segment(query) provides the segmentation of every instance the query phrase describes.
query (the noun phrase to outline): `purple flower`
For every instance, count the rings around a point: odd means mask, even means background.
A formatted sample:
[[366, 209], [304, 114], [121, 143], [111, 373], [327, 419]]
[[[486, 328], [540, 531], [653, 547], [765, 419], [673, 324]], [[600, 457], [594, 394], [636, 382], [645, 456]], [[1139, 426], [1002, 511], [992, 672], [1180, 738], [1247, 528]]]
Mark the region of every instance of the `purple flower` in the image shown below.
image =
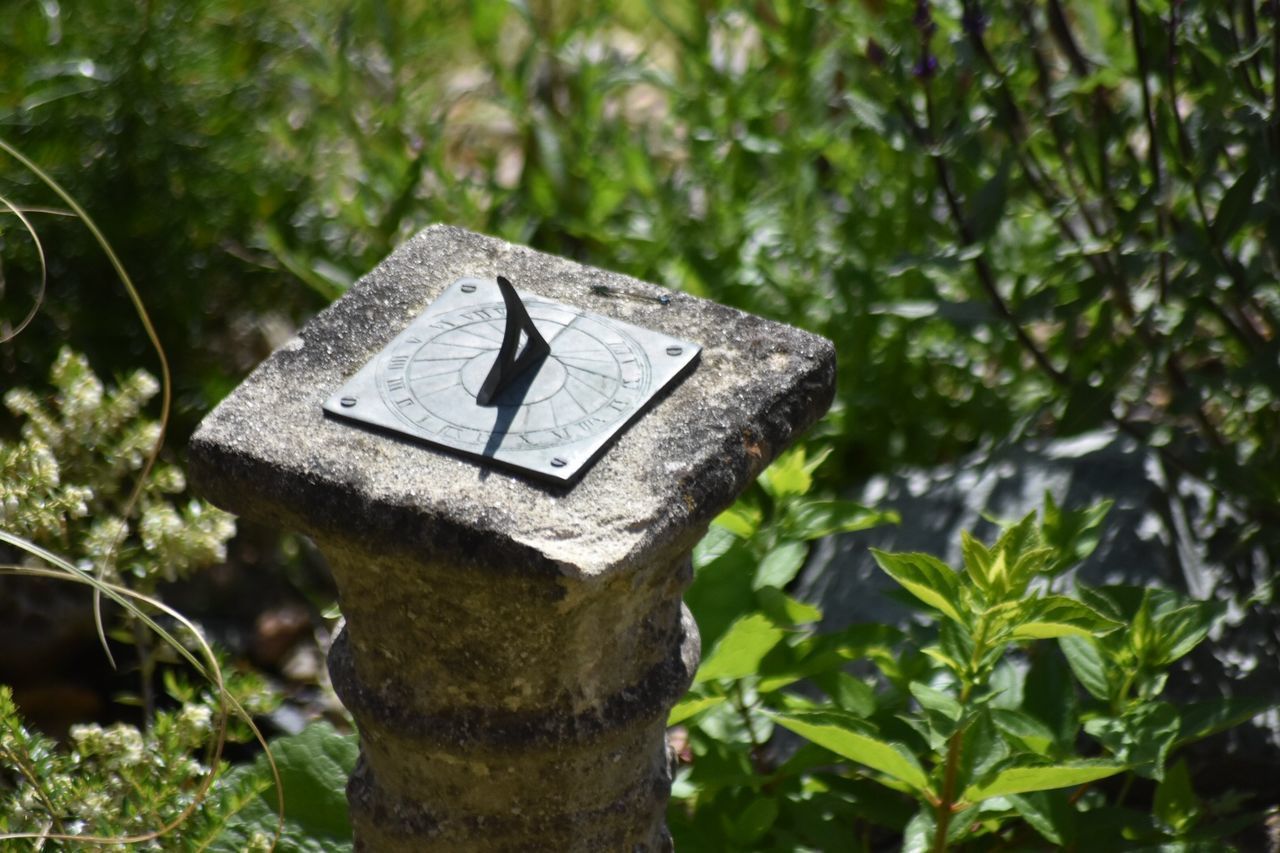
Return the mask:
[[926, 53], [912, 68], [912, 73], [917, 79], [926, 80], [931, 79], [937, 71], [938, 63], [937, 57], [930, 53]]

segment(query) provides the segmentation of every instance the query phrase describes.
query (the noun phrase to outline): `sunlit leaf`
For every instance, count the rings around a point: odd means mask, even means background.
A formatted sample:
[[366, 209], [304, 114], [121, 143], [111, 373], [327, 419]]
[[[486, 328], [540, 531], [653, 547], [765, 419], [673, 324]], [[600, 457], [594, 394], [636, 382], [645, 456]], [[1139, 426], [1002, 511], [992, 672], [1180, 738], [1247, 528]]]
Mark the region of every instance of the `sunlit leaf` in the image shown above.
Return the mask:
[[1109, 777], [1128, 769], [1124, 764], [1099, 760], [1083, 760], [1069, 763], [1041, 766], [1013, 767], [1002, 770], [985, 784], [971, 786], [964, 791], [963, 799], [968, 802], [975, 802], [994, 797], [1068, 787]]
[[915, 756], [901, 745], [884, 741], [866, 731], [864, 725], [852, 716], [830, 712], [810, 712], [772, 715], [778, 724], [843, 757], [876, 770], [909, 785], [919, 791], [928, 791], [928, 779]]
[[960, 582], [952, 569], [931, 555], [918, 553], [889, 553], [873, 548], [871, 551], [878, 565], [897, 582], [924, 603], [940, 611], [953, 621], [961, 623], [965, 621], [958, 608], [960, 597]]
[[741, 678], [755, 673], [766, 654], [781, 641], [785, 632], [763, 614], [754, 613], [740, 618], [730, 625], [700, 667], [695, 679], [695, 683], [727, 678]]

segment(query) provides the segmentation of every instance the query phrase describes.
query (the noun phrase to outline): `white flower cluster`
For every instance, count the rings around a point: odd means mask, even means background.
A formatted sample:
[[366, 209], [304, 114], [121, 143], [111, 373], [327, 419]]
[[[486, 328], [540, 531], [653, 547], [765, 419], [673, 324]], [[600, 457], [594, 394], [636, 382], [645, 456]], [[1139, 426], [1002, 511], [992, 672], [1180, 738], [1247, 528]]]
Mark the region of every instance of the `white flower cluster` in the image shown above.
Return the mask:
[[[161, 579], [172, 581], [225, 558], [225, 543], [234, 533], [233, 517], [197, 500], [175, 503], [169, 496], [184, 493], [187, 481], [180, 467], [162, 462], [154, 466], [136, 507], [127, 505], [138, 472], [154, 452], [162, 427], [141, 412], [160, 387], [146, 371], [136, 371], [115, 388], [109, 388], [94, 374], [85, 358], [64, 347], [50, 373], [55, 392], [47, 399], [28, 389], [12, 389], [3, 396], [7, 409], [23, 421], [20, 441], [0, 444], [0, 521], [5, 529], [68, 556], [86, 570], [105, 567], [112, 578], [128, 577], [137, 590], [149, 593]], [[127, 509], [138, 513], [136, 528], [122, 516]]]

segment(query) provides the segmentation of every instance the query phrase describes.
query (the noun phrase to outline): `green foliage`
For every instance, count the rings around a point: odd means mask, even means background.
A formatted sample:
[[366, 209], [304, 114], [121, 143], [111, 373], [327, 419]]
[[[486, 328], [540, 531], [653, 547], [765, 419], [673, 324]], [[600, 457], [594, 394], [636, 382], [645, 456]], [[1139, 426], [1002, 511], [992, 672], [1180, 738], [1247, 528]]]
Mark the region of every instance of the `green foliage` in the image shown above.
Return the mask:
[[[905, 850], [1024, 848], [1047, 844], [1115, 850], [1144, 845], [1209, 843], [1239, 829], [1230, 811], [1196, 796], [1186, 764], [1172, 757], [1179, 747], [1274, 707], [1272, 702], [1227, 700], [1179, 705], [1162, 695], [1171, 667], [1223, 622], [1225, 605], [1193, 600], [1156, 588], [1062, 586], [1061, 575], [1093, 550], [1107, 505], [1067, 511], [1047, 497], [1043, 521], [1032, 514], [1007, 526], [992, 544], [962, 534], [963, 568], [958, 571], [928, 554], [872, 551], [878, 565], [917, 605], [927, 625], [904, 633], [887, 625], [857, 625], [833, 635], [814, 632], [822, 613], [773, 587], [756, 587], [742, 563], [758, 560], [757, 581], [771, 556], [800, 541], [788, 538], [789, 502], [805, 507], [810, 481], [803, 453], [795, 450], [761, 478], [761, 493], [778, 501], [764, 510], [754, 494], [724, 514], [696, 552], [693, 611], [709, 628], [708, 650], [692, 690], [670, 715], [689, 740], [669, 817], [680, 849], [719, 850], [727, 837], [740, 849], [869, 850], [898, 835]], [[1131, 787], [1138, 778], [1157, 783], [1148, 809], [1132, 801]], [[808, 742], [791, 752], [775, 735], [782, 728]], [[728, 531], [759, 539], [754, 548]]]
[[913, 168], [931, 170], [932, 226], [924, 232], [935, 247], [917, 268], [942, 288], [989, 309], [983, 327], [1011, 409], [1062, 435], [1108, 425], [1155, 448], [1172, 482], [1189, 477], [1208, 484], [1223, 503], [1207, 514], [1222, 544], [1247, 540], [1277, 554], [1274, 519], [1280, 506], [1279, 449], [1269, 438], [1280, 424], [1279, 287], [1280, 184], [1271, 163], [1280, 140], [1273, 118], [1277, 76], [1275, 27], [1260, 28], [1251, 4], [1120, 3], [965, 2], [920, 4], [916, 14], [874, 14], [875, 41], [858, 88], [890, 135], [902, 140]]
[[[142, 849], [202, 849], [207, 840], [219, 836], [249, 790], [259, 790], [234, 774], [213, 783], [213, 774], [225, 772], [225, 766], [211, 767], [209, 762], [223, 710], [218, 700], [206, 690], [177, 709], [157, 712], [145, 730], [125, 723], [73, 725], [66, 746], [23, 726], [8, 687], [0, 685], [0, 834], [50, 834], [102, 840], [93, 843], [104, 845], [111, 839], [142, 836]], [[247, 676], [230, 679], [229, 692], [252, 710], [262, 710], [271, 700], [258, 678]], [[85, 850], [85, 842], [52, 838], [42, 849]]]
[[[65, 569], [99, 574], [133, 593], [152, 596], [162, 581], [173, 581], [225, 558], [225, 544], [235, 530], [231, 516], [199, 500], [180, 500], [186, 481], [179, 467], [165, 462], [152, 467], [138, 487], [162, 427], [144, 415], [144, 407], [158, 390], [156, 380], [138, 370], [114, 388], [107, 388], [81, 356], [64, 347], [51, 370], [52, 394], [17, 388], [6, 393], [4, 403], [22, 421], [17, 441], [0, 443], [0, 523], [9, 542], [24, 542], [32, 549], [30, 571], [36, 571], [35, 549], [74, 556], [78, 563]], [[73, 726], [65, 747], [23, 726], [8, 688], [0, 685], [0, 833], [32, 833], [113, 839], [140, 835], [153, 849], [171, 849], [219, 833], [222, 815], [243, 792], [239, 780], [208, 786], [224, 767], [212, 765], [218, 743], [253, 739], [248, 725], [229, 718], [221, 694], [191, 686], [174, 670], [164, 671], [164, 682], [180, 708], [156, 711], [151, 687], [158, 662], [177, 658], [176, 650], [157, 643], [133, 611], [112, 611], [120, 615], [111, 636], [136, 645], [141, 690], [139, 697], [117, 697], [118, 702], [142, 704], [147, 723], [143, 729], [125, 723]], [[278, 699], [255, 673], [238, 673], [225, 677], [226, 697], [250, 714], [268, 712]], [[70, 848], [56, 837], [49, 842], [58, 849]]]
[[[1039, 523], [1013, 525], [999, 543], [963, 542], [963, 573], [925, 555], [880, 555], [935, 631], [858, 626], [833, 637], [814, 633], [820, 613], [785, 594], [817, 536], [888, 520], [884, 515], [810, 491], [901, 466], [938, 464], [982, 443], [1109, 426], [1155, 450], [1170, 491], [1185, 477], [1207, 484], [1214, 498], [1190, 526], [1211, 559], [1238, 563], [1237, 603], [1267, 604], [1280, 547], [1280, 404], [1276, 26], [1251, 3], [1086, 2], [762, 3], [481, 2], [255, 3], [240, 0], [10, 4], [0, 19], [0, 128], [102, 218], [153, 309], [177, 370], [177, 438], [288, 330], [420, 226], [443, 219], [666, 284], [818, 331], [838, 342], [838, 404], [819, 435], [835, 464], [788, 456], [703, 541], [690, 597], [708, 652], [698, 685], [672, 717], [687, 722], [696, 761], [679, 788], [696, 809], [672, 813], [685, 846], [864, 848], [880, 826], [926, 848], [940, 835], [937, 809], [918, 808], [903, 756], [913, 755], [939, 798], [939, 749], [961, 735], [956, 802], [978, 802], [948, 821], [947, 837], [1015, 834], [1104, 848], [1117, 837], [1195, 839], [1213, 814], [1173, 756], [1182, 744], [1247, 719], [1261, 706], [1232, 698], [1176, 707], [1162, 693], [1167, 673], [1221, 618], [1221, 603], [1190, 602], [1160, 590], [1060, 590], [1054, 580], [1094, 547], [1105, 507], [1069, 513], [1049, 501]], [[151, 433], [99, 430], [70, 410], [17, 394], [25, 437], [3, 448], [3, 526], [93, 563], [123, 534], [115, 566], [139, 590], [217, 556], [228, 526], [213, 510], [180, 501], [177, 469], [163, 467], [145, 489], [138, 521], [120, 519], [124, 479]], [[85, 235], [44, 218], [52, 259], [47, 307], [27, 335], [0, 344], [5, 388], [33, 384], [69, 334], [108, 372], [131, 373], [143, 342], [104, 262], [92, 260]], [[0, 221], [0, 333], [28, 311], [18, 294], [38, 265], [30, 242]], [[1114, 806], [1126, 798], [1075, 753], [1077, 739], [1157, 790], [1150, 813]], [[809, 744], [779, 768], [767, 768], [764, 744], [784, 718], [865, 757]], [[0, 191], [29, 209], [51, 202], [27, 174], [0, 171]], [[141, 405], [148, 383], [134, 374], [112, 395], [120, 406]], [[822, 770], [838, 755], [874, 768], [870, 774]], [[1065, 779], [1089, 786], [1078, 797], [1034, 787]], [[819, 706], [790, 692], [804, 678], [824, 691]], [[74, 467], [82, 440], [109, 461]], [[62, 431], [54, 449], [40, 418]]]
[[[271, 752], [280, 775], [284, 799], [284, 826], [279, 842], [281, 849], [320, 853], [351, 850], [352, 841], [345, 794], [347, 780], [354, 768], [358, 751], [357, 735], [338, 733], [329, 723], [319, 722], [310, 725], [297, 735], [279, 738], [271, 742]], [[278, 824], [276, 787], [265, 756], [259, 756], [253, 763], [236, 767], [227, 775], [226, 784], [239, 794], [234, 814], [228, 817], [209, 849], [221, 853], [239, 853], [246, 850], [264, 849], [264, 841], [273, 838]]]
[[[53, 395], [41, 395], [21, 387], [4, 394], [4, 404], [22, 423], [19, 440], [0, 443], [0, 522], [6, 530], [56, 552], [75, 554], [89, 566], [106, 571], [108, 580], [121, 579], [138, 592], [151, 593], [162, 580], [172, 581], [225, 558], [225, 543], [235, 532], [233, 517], [198, 499], [176, 500], [186, 489], [185, 475], [175, 464], [160, 464], [151, 473], [139, 493], [136, 507], [130, 506], [134, 478], [139, 475], [161, 432], [160, 424], [143, 416], [143, 408], [159, 389], [156, 381], [144, 371], [135, 371], [116, 388], [107, 389], [83, 357], [63, 347], [50, 373]], [[137, 509], [137, 520], [124, 517], [127, 510]]]

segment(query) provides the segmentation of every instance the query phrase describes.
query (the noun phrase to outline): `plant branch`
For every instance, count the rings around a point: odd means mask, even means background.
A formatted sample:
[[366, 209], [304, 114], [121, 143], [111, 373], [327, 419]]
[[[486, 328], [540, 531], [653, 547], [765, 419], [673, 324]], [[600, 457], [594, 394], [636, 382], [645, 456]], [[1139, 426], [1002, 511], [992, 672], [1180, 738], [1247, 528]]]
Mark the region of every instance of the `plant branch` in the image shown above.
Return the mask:
[[17, 766], [22, 775], [32, 787], [44, 807], [48, 813], [52, 828], [59, 834], [67, 834], [63, 826], [50, 796], [41, 781], [38, 775], [27, 760], [21, 755], [0, 745], [0, 753], [4, 754], [9, 762]]
[[[1030, 337], [998, 290], [994, 274], [984, 254], [978, 254], [973, 263], [977, 276], [989, 300], [999, 315], [1010, 327], [1018, 341], [1042, 369], [1060, 386], [1069, 387], [1071, 383], [1067, 376], [1055, 366]], [[932, 120], [926, 128], [920, 128], [911, 118], [904, 105], [899, 101], [898, 105], [912, 127], [923, 137], [922, 141], [930, 154], [951, 217], [965, 244], [971, 245], [977, 242], [972, 228], [965, 214], [955, 189], [946, 159], [937, 152], [933, 137], [934, 133]], [[932, 92], [927, 82], [925, 88], [926, 101], [931, 118], [932, 110]]]
[[[1236, 54], [1242, 53], [1245, 48], [1241, 40], [1236, 21], [1236, 3], [1232, 0], [1228, 0], [1227, 19], [1227, 30], [1232, 43], [1232, 47]], [[1248, 63], [1233, 63], [1239, 70], [1239, 75], [1241, 80], [1251, 96], [1259, 100], [1263, 99], [1262, 94], [1257, 84], [1250, 73], [1250, 69], [1255, 67]], [[1252, 0], [1244, 0], [1246, 5], [1251, 4]]]
[[[1132, 30], [1132, 37], [1142, 96], [1143, 113], [1148, 135], [1148, 157], [1152, 192], [1155, 209], [1158, 239], [1163, 243], [1168, 233], [1168, 213], [1166, 208], [1162, 175], [1161, 148], [1150, 88], [1150, 65], [1146, 50], [1146, 43], [1142, 28], [1143, 24], [1136, 0], [1127, 0]], [[1162, 302], [1168, 297], [1168, 250], [1162, 246], [1159, 250], [1158, 261], [1160, 298]]]

